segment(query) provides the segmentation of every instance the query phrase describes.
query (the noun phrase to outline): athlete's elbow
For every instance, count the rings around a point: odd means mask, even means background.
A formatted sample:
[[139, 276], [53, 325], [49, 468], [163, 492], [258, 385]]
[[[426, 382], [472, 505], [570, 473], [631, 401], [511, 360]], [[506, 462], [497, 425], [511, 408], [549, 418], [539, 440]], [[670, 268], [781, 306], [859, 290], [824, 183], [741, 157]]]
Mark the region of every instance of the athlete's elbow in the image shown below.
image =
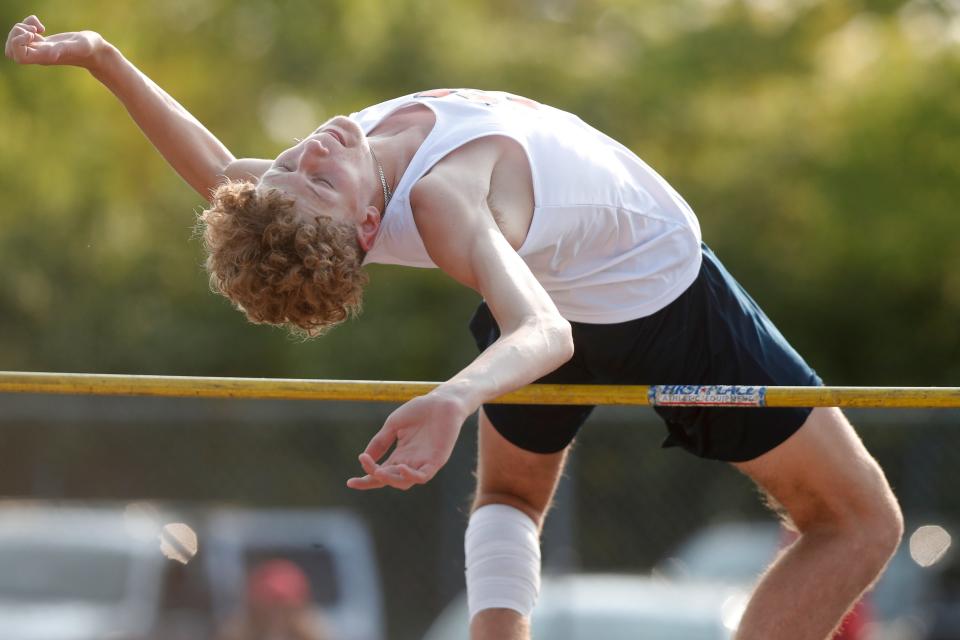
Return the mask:
[[571, 359], [574, 353], [574, 344], [571, 325], [568, 321], [559, 317], [551, 322], [548, 332], [551, 346], [551, 350], [555, 355], [559, 366]]

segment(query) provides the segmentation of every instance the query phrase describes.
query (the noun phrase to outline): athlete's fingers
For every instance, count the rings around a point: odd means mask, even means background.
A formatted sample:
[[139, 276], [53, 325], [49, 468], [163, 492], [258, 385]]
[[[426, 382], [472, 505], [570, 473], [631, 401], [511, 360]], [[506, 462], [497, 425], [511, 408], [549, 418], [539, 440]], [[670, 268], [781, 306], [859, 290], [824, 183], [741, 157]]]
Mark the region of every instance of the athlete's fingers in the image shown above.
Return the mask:
[[16, 33], [11, 40], [15, 44], [24, 45], [31, 42], [37, 38], [37, 33], [18, 28]]
[[368, 490], [382, 488], [386, 485], [383, 482], [370, 475], [366, 475], [361, 477], [354, 477], [347, 480], [347, 487], [357, 490]]
[[427, 471], [432, 465], [425, 465], [419, 469], [416, 469], [404, 464], [405, 465], [400, 465], [401, 471], [405, 478], [415, 484], [425, 484], [433, 476]]
[[438, 466], [430, 462], [418, 462], [411, 464], [408, 455], [398, 454], [398, 450], [394, 450], [389, 457], [380, 464], [378, 468], [389, 468], [393, 470], [403, 470], [405, 478], [417, 484], [423, 484], [430, 480], [439, 468]]
[[364, 453], [372, 457], [374, 461], [379, 460], [384, 456], [396, 440], [396, 436], [394, 431], [385, 424], [371, 440], [365, 449]]
[[[391, 465], [383, 465], [398, 473], [396, 474], [404, 480], [416, 484], [422, 484], [428, 481], [432, 477], [422, 469], [424, 468], [417, 469], [405, 463], [398, 463]], [[432, 465], [424, 465], [424, 467], [429, 467]]]
[[20, 24], [16, 24], [11, 30], [9, 37], [11, 39], [18, 37], [22, 37], [28, 34], [36, 33], [28, 29], [24, 26]]
[[396, 464], [384, 466], [378, 466], [369, 458], [360, 462], [368, 472], [366, 476], [350, 478], [347, 482], [347, 486], [352, 489], [363, 490], [382, 488], [388, 486], [400, 490], [407, 490], [417, 484], [422, 484], [428, 481], [430, 476], [421, 470], [417, 470], [405, 464]]
[[45, 33], [45, 27], [36, 15], [30, 15], [23, 20], [23, 23], [31, 26], [37, 29], [39, 33]]
[[402, 490], [406, 490], [413, 486], [414, 482], [408, 478], [406, 472], [398, 465], [387, 467], [381, 467], [377, 469], [374, 477], [389, 486], [396, 489]]
[[370, 455], [366, 453], [362, 453], [358, 458], [361, 466], [365, 473], [372, 476], [378, 467], [378, 466], [375, 460]]
[[375, 473], [375, 477], [387, 483], [392, 487], [403, 490], [407, 490], [417, 484], [423, 484], [429, 480], [429, 476], [424, 473], [405, 464], [397, 464], [380, 467]]
[[28, 41], [38, 37], [38, 34], [34, 31], [29, 30], [19, 25], [17, 25], [11, 29], [8, 39], [9, 42]]
[[19, 51], [18, 48], [26, 49], [27, 46], [31, 41], [35, 34], [17, 26], [12, 29], [5, 46], [5, 55], [17, 61], [19, 56], [27, 52]]
[[5, 44], [5, 55], [12, 57], [14, 51], [13, 47], [18, 46], [25, 46], [37, 33], [22, 23], [18, 23], [12, 27]]
[[366, 453], [362, 453], [358, 458], [361, 466], [366, 475], [359, 477], [348, 478], [347, 485], [350, 488], [362, 490], [380, 488], [386, 485], [382, 481], [382, 480], [375, 478], [375, 471], [379, 468], [373, 458]]

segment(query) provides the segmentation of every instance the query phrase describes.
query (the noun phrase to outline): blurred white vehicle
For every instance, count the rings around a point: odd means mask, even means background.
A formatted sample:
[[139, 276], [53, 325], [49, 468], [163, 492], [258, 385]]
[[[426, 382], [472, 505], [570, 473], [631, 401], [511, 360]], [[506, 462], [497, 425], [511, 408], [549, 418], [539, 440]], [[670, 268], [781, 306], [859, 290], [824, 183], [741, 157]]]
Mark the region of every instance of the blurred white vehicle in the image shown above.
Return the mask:
[[[725, 640], [732, 637], [748, 598], [747, 592], [734, 587], [707, 584], [679, 583], [662, 578], [638, 575], [591, 574], [544, 576], [540, 598], [532, 618], [532, 637], [553, 640]], [[460, 596], [444, 609], [422, 640], [469, 640], [468, 615], [464, 596]]]
[[159, 585], [165, 560], [159, 551], [153, 523], [136, 514], [125, 514], [121, 508], [64, 508], [26, 504], [0, 505], [0, 638], [7, 640], [101, 640], [105, 638], [140, 638], [145, 636], [153, 624], [159, 595]]
[[741, 584], [752, 587], [766, 568], [773, 560], [783, 544], [785, 535], [778, 522], [770, 521], [726, 522], [707, 526], [697, 531], [681, 543], [661, 565], [660, 571], [676, 579], [682, 579]]
[[[365, 524], [355, 514], [340, 510], [271, 510], [211, 509], [191, 510], [190, 517], [146, 503], [100, 505], [80, 507], [40, 503], [0, 502], [0, 640], [193, 640], [213, 637], [221, 622], [244, 607], [248, 571], [266, 560], [283, 559], [296, 563], [310, 582], [311, 606], [336, 640], [384, 640], [384, 613], [373, 544]], [[160, 528], [165, 522], [188, 521], [199, 536], [199, 553], [185, 564], [166, 558], [161, 551]], [[180, 554], [188, 560], [193, 549]]]

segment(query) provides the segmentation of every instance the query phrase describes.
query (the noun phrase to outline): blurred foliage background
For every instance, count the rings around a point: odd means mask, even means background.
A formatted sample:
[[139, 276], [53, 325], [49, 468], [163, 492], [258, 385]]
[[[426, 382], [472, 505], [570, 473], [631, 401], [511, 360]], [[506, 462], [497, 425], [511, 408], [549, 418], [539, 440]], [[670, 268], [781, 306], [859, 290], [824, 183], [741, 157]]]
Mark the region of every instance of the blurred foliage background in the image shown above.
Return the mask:
[[[569, 0], [325, 1], [193, 0], [116, 3], [6, 0], [0, 11], [5, 26], [36, 12], [51, 31], [96, 29], [203, 121], [238, 156], [273, 157], [326, 117], [421, 88], [456, 86], [505, 89], [569, 110], [627, 144], [678, 188], [700, 215], [706, 239], [819, 372], [835, 384], [955, 384], [960, 376], [960, 235], [956, 205], [960, 189], [960, 4], [954, 0]], [[5, 197], [0, 213], [0, 366], [9, 369], [146, 373], [312, 376], [410, 379], [447, 377], [474, 355], [464, 327], [477, 297], [437, 273], [374, 267], [364, 317], [306, 345], [276, 330], [252, 326], [207, 290], [200, 245], [192, 233], [194, 215], [204, 204], [147, 144], [116, 100], [82, 69], [19, 67], [5, 60], [0, 67], [0, 188]]]
[[[327, 117], [419, 89], [462, 86], [508, 90], [571, 111], [628, 145], [669, 180], [698, 212], [706, 240], [829, 384], [960, 385], [960, 81], [960, 3], [956, 0], [293, 0], [5, 1], [0, 8], [3, 26], [36, 12], [51, 32], [84, 29], [99, 31], [210, 128], [238, 156], [273, 157]], [[299, 342], [277, 329], [254, 326], [208, 290], [193, 219], [205, 204], [156, 154], [111, 95], [81, 69], [20, 67], [4, 59], [0, 71], [0, 370], [442, 380], [475, 355], [466, 324], [478, 299], [436, 271], [373, 267], [363, 317], [314, 342]], [[219, 403], [211, 415], [173, 403], [108, 404], [88, 398], [80, 405], [39, 401], [17, 415], [13, 401], [0, 406], [0, 446], [14, 453], [0, 471], [0, 496], [225, 500], [263, 505], [349, 504], [363, 511], [379, 537], [393, 638], [412, 638], [462, 584], [460, 547], [473, 451], [469, 433], [436, 483], [405, 495], [349, 493], [341, 484], [388, 410]], [[568, 553], [594, 568], [648, 566], [684, 532], [719, 513], [757, 516], [761, 508], [741, 477], [682, 455], [657, 451], [658, 432], [644, 428], [614, 430], [608, 423], [631, 424], [617, 414], [586, 436], [570, 472], [571, 494], [556, 510], [554, 521], [572, 523], [574, 513], [589, 516], [582, 547]], [[932, 418], [921, 439], [914, 428], [887, 429], [894, 418], [874, 418], [864, 437], [883, 462], [909, 513], [958, 519], [954, 430]]]

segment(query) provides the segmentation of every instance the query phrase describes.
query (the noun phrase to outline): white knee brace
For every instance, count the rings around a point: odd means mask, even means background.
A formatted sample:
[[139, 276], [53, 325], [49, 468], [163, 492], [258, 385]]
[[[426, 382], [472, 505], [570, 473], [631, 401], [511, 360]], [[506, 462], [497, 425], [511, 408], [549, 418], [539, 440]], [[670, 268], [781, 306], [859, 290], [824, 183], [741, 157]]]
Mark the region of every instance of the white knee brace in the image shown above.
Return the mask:
[[481, 507], [472, 514], [465, 534], [465, 553], [468, 608], [471, 620], [479, 611], [492, 608], [504, 608], [514, 610], [528, 617], [534, 608], [540, 588], [540, 560], [539, 534], [536, 524], [525, 514], [519, 510], [503, 504], [494, 504]]

